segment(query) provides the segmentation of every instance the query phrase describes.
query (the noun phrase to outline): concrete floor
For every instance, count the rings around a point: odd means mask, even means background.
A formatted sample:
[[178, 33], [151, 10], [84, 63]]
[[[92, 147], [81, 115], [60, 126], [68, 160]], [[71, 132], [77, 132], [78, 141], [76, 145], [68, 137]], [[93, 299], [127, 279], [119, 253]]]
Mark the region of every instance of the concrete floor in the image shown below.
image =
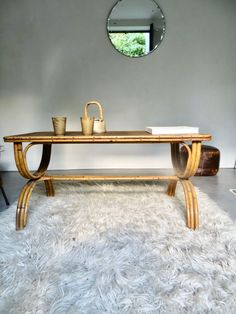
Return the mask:
[[[234, 221], [236, 221], [236, 196], [232, 192], [228, 191], [233, 188], [236, 189], [236, 169], [221, 169], [216, 176], [206, 177], [194, 177], [191, 179], [194, 185], [204, 192], [219, 205], [219, 207], [229, 214]], [[20, 176], [18, 172], [2, 172], [1, 174], [3, 182], [4, 189], [6, 193], [9, 200], [10, 204], [16, 202], [20, 191], [26, 180]], [[165, 169], [161, 170], [160, 169], [150, 170], [145, 169], [141, 170], [93, 170], [85, 171], [87, 170], [80, 171], [82, 170], [73, 171], [75, 170], [67, 171], [48, 171], [51, 173], [58, 173], [63, 174], [68, 173], [79, 174], [77, 173], [102, 174], [128, 174], [132, 175], [143, 174], [155, 174], [166, 175], [171, 174], [169, 169]], [[0, 191], [0, 211], [3, 211], [7, 209], [7, 207]]]

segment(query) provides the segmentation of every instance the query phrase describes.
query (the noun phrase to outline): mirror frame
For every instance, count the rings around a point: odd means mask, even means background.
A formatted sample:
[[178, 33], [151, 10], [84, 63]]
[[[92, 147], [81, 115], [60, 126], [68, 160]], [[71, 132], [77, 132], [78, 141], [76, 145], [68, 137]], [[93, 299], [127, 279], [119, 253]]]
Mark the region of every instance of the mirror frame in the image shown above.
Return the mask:
[[163, 21], [162, 35], [159, 41], [152, 50], [147, 53], [140, 56], [130, 56], [126, 54], [125, 54], [116, 48], [116, 47], [113, 43], [110, 37], [109, 26], [109, 22], [112, 12], [118, 4], [122, 1], [129, 1], [127, 0], [118, 0], [112, 7], [108, 14], [106, 26], [107, 34], [109, 40], [111, 44], [117, 52], [126, 57], [134, 59], [141, 58], [145, 57], [151, 54], [155, 51], [156, 51], [159, 46], [162, 42], [164, 38], [166, 31], [166, 19], [162, 9], [158, 3], [154, 0], [149, 0], [153, 2], [160, 11]]

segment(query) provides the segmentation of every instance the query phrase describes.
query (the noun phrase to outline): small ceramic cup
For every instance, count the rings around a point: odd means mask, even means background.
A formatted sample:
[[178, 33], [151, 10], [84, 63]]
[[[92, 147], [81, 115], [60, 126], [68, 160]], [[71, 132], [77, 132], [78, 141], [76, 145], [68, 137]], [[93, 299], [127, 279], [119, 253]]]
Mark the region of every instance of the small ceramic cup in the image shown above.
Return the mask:
[[91, 135], [93, 134], [94, 118], [95, 117], [82, 117], [80, 118], [81, 122], [82, 131], [83, 135]]
[[61, 117], [57, 116], [59, 117], [52, 117], [52, 121], [54, 130], [54, 134], [57, 135], [65, 135], [66, 129], [66, 117]]

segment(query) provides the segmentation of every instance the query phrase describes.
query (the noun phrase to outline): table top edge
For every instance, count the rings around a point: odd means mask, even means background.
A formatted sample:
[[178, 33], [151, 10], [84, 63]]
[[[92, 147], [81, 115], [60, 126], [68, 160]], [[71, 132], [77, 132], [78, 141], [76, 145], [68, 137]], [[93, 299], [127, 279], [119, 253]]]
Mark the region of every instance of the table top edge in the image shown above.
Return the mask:
[[74, 131], [68, 131], [65, 135], [59, 136], [54, 135], [53, 131], [43, 132], [37, 132], [6, 136], [4, 136], [4, 142], [43, 142], [47, 143], [60, 142], [69, 142], [67, 141], [76, 142], [83, 142], [85, 141], [94, 142], [98, 141], [99, 142], [111, 140], [115, 141], [136, 140], [140, 141], [144, 140], [148, 141], [157, 140], [169, 140], [173, 139], [182, 141], [183, 140], [191, 140], [208, 141], [212, 139], [212, 136], [209, 134], [201, 134], [197, 133], [187, 134], [165, 134], [157, 135], [149, 133], [145, 131], [141, 130], [142, 131], [109, 131], [105, 133], [96, 134], [90, 135], [84, 135], [80, 132]]

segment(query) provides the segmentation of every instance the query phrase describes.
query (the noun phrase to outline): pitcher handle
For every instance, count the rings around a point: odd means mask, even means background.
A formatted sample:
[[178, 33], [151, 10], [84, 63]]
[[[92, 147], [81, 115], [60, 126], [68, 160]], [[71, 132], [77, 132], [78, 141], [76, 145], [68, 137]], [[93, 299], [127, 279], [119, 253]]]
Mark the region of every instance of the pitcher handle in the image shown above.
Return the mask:
[[94, 104], [98, 106], [99, 110], [99, 119], [103, 120], [104, 118], [103, 107], [98, 101], [92, 100], [88, 102], [87, 102], [84, 107], [84, 109], [83, 116], [87, 118], [88, 116], [88, 107], [89, 105]]

